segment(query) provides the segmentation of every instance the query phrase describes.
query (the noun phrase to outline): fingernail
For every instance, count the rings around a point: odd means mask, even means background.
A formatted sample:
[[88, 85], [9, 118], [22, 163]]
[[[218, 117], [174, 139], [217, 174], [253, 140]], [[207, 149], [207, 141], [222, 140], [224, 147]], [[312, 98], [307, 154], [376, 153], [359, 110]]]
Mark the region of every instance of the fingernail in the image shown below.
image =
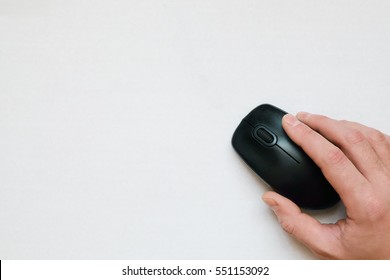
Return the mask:
[[265, 203], [272, 208], [276, 207], [277, 205], [278, 207], [278, 204], [274, 199], [266, 197], [264, 199], [264, 197], [262, 198]]
[[298, 125], [300, 123], [298, 119], [294, 116], [290, 114], [286, 114], [284, 117], [286, 123], [291, 126], [294, 127]]

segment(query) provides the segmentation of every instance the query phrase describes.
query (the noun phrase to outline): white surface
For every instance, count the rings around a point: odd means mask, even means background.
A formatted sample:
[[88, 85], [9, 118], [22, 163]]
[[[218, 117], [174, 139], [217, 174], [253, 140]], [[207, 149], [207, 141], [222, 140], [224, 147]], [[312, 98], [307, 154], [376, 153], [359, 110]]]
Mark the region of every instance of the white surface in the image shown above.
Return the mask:
[[[356, 120], [389, 132], [390, 3], [386, 1], [130, 1], [98, 1], [0, 0], [0, 259], [72, 258], [83, 259], [309, 259], [315, 257], [281, 230], [273, 214], [261, 201], [261, 194], [268, 188], [243, 164], [230, 145], [231, 134], [245, 114], [261, 103], [271, 103], [293, 113], [302, 110], [326, 114], [338, 118]], [[334, 221], [343, 216], [341, 205], [317, 215], [324, 221]]]

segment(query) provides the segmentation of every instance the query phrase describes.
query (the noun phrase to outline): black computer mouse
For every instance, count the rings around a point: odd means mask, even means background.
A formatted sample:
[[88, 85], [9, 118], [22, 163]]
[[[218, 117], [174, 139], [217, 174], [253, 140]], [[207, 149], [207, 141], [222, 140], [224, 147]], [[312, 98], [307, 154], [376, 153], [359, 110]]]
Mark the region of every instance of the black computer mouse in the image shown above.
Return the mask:
[[286, 112], [274, 106], [268, 104], [264, 104], [257, 107], [248, 114], [241, 122], [233, 134], [232, 143], [233, 147], [242, 158], [249, 166], [256, 173], [277, 192], [293, 201], [299, 206], [303, 208], [314, 209], [323, 209], [331, 206], [339, 201], [339, 197], [337, 193], [325, 178], [320, 169], [302, 149], [291, 140], [282, 128], [282, 118]]

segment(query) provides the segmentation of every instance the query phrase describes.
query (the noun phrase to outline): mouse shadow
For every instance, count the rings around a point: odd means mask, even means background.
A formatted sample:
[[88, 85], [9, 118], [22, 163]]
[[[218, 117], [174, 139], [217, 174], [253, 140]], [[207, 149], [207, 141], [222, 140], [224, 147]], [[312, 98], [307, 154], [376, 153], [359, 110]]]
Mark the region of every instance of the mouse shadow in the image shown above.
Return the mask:
[[[302, 212], [307, 214], [318, 219], [321, 223], [321, 220], [326, 220], [326, 217], [331, 217], [336, 216], [339, 218], [333, 222], [337, 222], [337, 220], [342, 219], [346, 217], [346, 214], [345, 207], [341, 200], [338, 202], [334, 205], [330, 207], [325, 209], [321, 209], [317, 210], [311, 209], [300, 208]], [[272, 187], [252, 170], [246, 163], [239, 155], [236, 155], [243, 169], [247, 170], [247, 171], [253, 179], [254, 181], [258, 182], [262, 186], [264, 191], [274, 191]]]
[[344, 205], [340, 199], [340, 201], [336, 203], [336, 204], [329, 208], [317, 210], [309, 209], [301, 209], [302, 212], [307, 214], [311, 216], [319, 221], [324, 224], [336, 223], [338, 220], [347, 218], [346, 217], [346, 210]]

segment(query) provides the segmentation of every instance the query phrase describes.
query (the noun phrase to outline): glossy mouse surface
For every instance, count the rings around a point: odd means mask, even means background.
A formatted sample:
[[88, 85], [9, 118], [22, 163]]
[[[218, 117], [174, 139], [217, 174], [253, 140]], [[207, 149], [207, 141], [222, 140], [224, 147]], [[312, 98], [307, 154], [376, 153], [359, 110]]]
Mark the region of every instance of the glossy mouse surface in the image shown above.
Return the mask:
[[301, 207], [311, 209], [321, 209], [329, 207], [333, 205], [339, 201], [339, 196], [323, 175], [319, 167], [307, 156], [305, 152], [288, 137], [282, 127], [282, 117], [287, 113], [276, 107], [268, 104], [263, 104], [251, 111], [240, 123], [233, 135], [232, 142], [233, 147], [242, 158], [249, 166], [256, 173], [277, 192], [291, 200]]

